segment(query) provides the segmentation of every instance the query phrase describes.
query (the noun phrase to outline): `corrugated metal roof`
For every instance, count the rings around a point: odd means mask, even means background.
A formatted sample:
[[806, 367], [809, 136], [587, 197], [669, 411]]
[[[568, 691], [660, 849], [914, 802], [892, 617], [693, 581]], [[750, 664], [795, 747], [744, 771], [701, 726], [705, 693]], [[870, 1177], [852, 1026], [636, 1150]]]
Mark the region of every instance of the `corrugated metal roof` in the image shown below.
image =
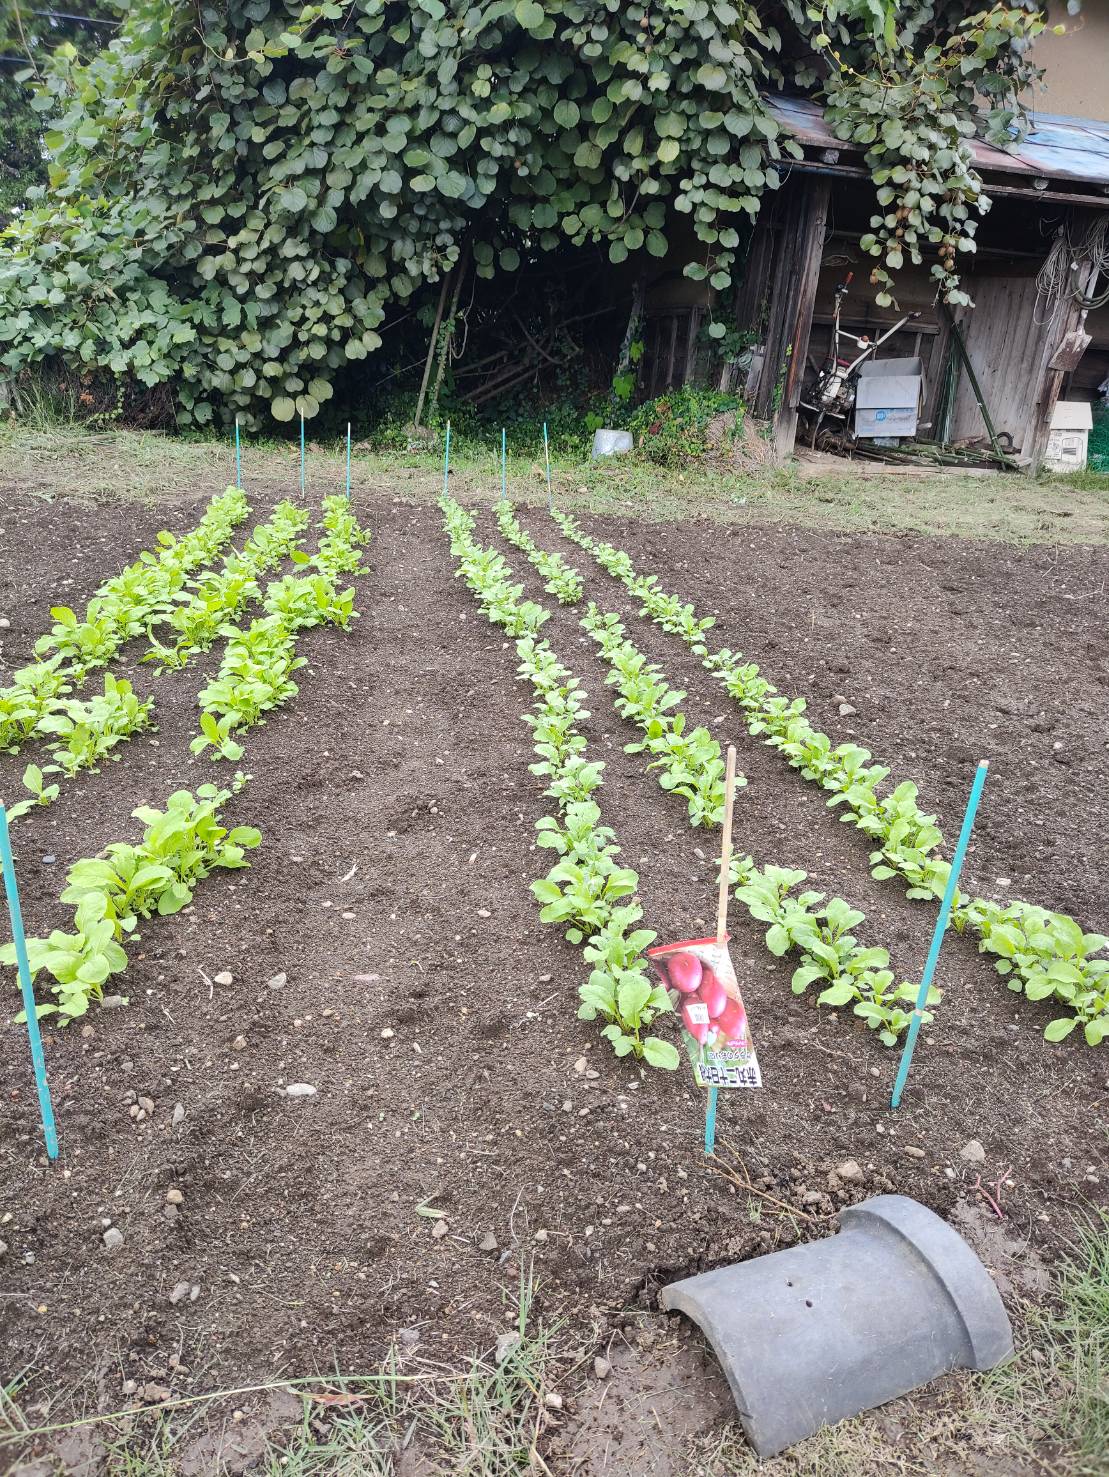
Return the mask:
[[[999, 150], [979, 139], [969, 141], [977, 167], [985, 171], [1109, 186], [1109, 123], [1049, 114], [1035, 114], [1031, 130], [1014, 151]], [[803, 144], [819, 148], [859, 151], [859, 146], [836, 138], [828, 124], [820, 105], [810, 100], [773, 95], [764, 99], [779, 122]]]

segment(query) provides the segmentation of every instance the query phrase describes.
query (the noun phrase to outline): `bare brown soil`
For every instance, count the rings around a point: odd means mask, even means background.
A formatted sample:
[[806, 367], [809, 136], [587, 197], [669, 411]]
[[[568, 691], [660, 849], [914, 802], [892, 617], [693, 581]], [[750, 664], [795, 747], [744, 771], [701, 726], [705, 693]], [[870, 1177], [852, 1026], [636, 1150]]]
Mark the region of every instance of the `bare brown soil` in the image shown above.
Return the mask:
[[[1020, 1253], [1009, 1270], [1016, 1286], [1056, 1258], [1072, 1211], [1105, 1198], [1109, 1160], [1104, 1130], [1109, 1058], [1075, 1040], [1052, 1048], [1041, 1039], [1050, 1010], [1013, 995], [966, 938], [944, 945], [944, 1006], [922, 1043], [904, 1108], [887, 1110], [895, 1057], [863, 1030], [789, 993], [790, 966], [767, 955], [755, 924], [733, 915], [733, 950], [767, 1085], [721, 1104], [722, 1164], [704, 1159], [703, 1102], [684, 1075], [635, 1071], [574, 1015], [581, 957], [540, 921], [527, 885], [550, 861], [531, 841], [545, 806], [535, 779], [513, 651], [455, 578], [435, 508], [364, 493], [355, 504], [373, 534], [354, 633], [312, 632], [298, 698], [250, 735], [244, 767], [254, 776], [230, 813], [265, 833], [250, 870], [209, 878], [188, 914], [147, 924], [124, 984], [131, 1004], [46, 1036], [63, 1153], [52, 1167], [42, 1153], [24, 1031], [8, 1021], [0, 1034], [4, 1089], [0, 1110], [0, 1384], [24, 1373], [21, 1403], [40, 1419], [321, 1370], [364, 1371], [403, 1333], [405, 1349], [455, 1360], [508, 1329], [521, 1270], [535, 1266], [538, 1317], [565, 1317], [584, 1349], [601, 1344], [669, 1278], [832, 1230], [839, 1205], [885, 1189], [912, 1195], [971, 1228], [976, 1176], [995, 1184]], [[985, 895], [1013, 893], [1105, 926], [1107, 552], [705, 525], [648, 526], [608, 519], [591, 524], [702, 609], [719, 611], [718, 642], [746, 651], [784, 691], [810, 696], [814, 721], [838, 739], [853, 734], [920, 788], [952, 838], [976, 760], [989, 756], [992, 770], [966, 881]], [[866, 839], [839, 823], [818, 792], [747, 735], [735, 709], [681, 646], [638, 618], [620, 587], [568, 547], [543, 513], [526, 515], [535, 538], [572, 556], [600, 605], [626, 613], [631, 637], [665, 665], [692, 718], [738, 746], [748, 784], [737, 805], [737, 846], [762, 860], [800, 866], [868, 914], [859, 936], [887, 945], [905, 978], [920, 973], [933, 914], [868, 876]], [[69, 922], [57, 899], [68, 863], [138, 831], [132, 809], [228, 771], [189, 754], [197, 691], [219, 653], [179, 675], [134, 680], [155, 692], [159, 728], [15, 830], [25, 916], [32, 933]], [[76, 605], [162, 528], [191, 525], [211, 488], [156, 510], [41, 502], [15, 485], [0, 500], [0, 676], [23, 662], [58, 601]], [[648, 920], [663, 939], [701, 927], [713, 909], [712, 844], [621, 748], [635, 733], [613, 713], [599, 663], [572, 610], [557, 612], [546, 633], [592, 694], [589, 738], [607, 760], [602, 806], [640, 880]], [[24, 756], [0, 758], [0, 795], [17, 791]], [[862, 1184], [827, 1178], [848, 1157], [863, 1166]], [[972, 1137], [986, 1146], [986, 1164], [969, 1166], [958, 1151]], [[136, 1096], [154, 1099], [154, 1117], [137, 1124], [129, 1113]], [[728, 1169], [751, 1174], [762, 1195], [738, 1191]], [[256, 512], [289, 488], [268, 487], [254, 498]], [[102, 1242], [107, 1222], [125, 1238], [113, 1253]], [[293, 1081], [317, 1088], [308, 1099], [283, 1094]], [[509, 551], [532, 596], [540, 584]], [[173, 1304], [179, 1282], [200, 1291]]]

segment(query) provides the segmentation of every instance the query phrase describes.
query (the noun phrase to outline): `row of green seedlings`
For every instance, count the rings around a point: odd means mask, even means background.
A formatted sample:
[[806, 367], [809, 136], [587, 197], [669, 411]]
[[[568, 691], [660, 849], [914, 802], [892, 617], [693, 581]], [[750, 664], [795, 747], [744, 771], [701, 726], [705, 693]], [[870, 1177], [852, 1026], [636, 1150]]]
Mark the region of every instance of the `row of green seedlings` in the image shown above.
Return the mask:
[[454, 500], [446, 496], [439, 501], [459, 575], [465, 581], [487, 617], [515, 642], [520, 678], [529, 682], [535, 695], [532, 711], [522, 719], [531, 727], [536, 760], [528, 769], [546, 782], [544, 794], [554, 802], [555, 813], [537, 822], [537, 845], [554, 850], [559, 857], [545, 877], [532, 883], [542, 922], [560, 925], [568, 941], [581, 947], [591, 975], [579, 989], [578, 1017], [587, 1021], [604, 1020], [603, 1034], [619, 1057], [632, 1056], [652, 1066], [673, 1071], [680, 1059], [674, 1044], [648, 1032], [658, 1018], [674, 1010], [666, 989], [652, 980], [645, 952], [657, 934], [640, 926], [643, 911], [637, 899], [638, 873], [618, 862], [620, 851], [612, 828], [603, 824], [595, 793], [602, 787], [604, 763], [588, 758], [586, 739], [577, 726], [589, 716], [580, 684], [538, 632], [550, 614], [533, 601], [521, 599], [522, 589], [502, 555], [475, 542], [473, 517]]
[[16, 672], [10, 685], [0, 690], [0, 750], [15, 753], [34, 736], [51, 731], [41, 725], [52, 716], [65, 716], [65, 699], [96, 668], [106, 666], [128, 639], [147, 632], [153, 624], [171, 615], [177, 597], [194, 571], [209, 564], [229, 542], [236, 527], [247, 518], [250, 509], [242, 489], [232, 488], [214, 498], [195, 528], [178, 540], [165, 531], [158, 536], [159, 552], [144, 551], [135, 562], [99, 587], [80, 618], [68, 607], [53, 607], [54, 628], [34, 644], [38, 661]]
[[[145, 825], [140, 844], [115, 843], [98, 857], [81, 860], [70, 869], [62, 901], [75, 905], [73, 931], [56, 930], [46, 939], [27, 939], [31, 975], [50, 974], [55, 1001], [37, 1005], [37, 1015], [57, 1014], [64, 1023], [85, 1014], [91, 1001], [102, 998], [106, 981], [127, 967], [126, 943], [140, 937], [134, 930], [139, 919], [175, 913], [190, 903], [196, 883], [216, 867], [245, 867], [244, 851], [259, 845], [261, 833], [251, 826], [228, 829], [220, 824], [220, 809], [248, 778], [238, 772], [229, 790], [203, 784], [195, 793], [180, 791], [171, 796], [164, 813], [144, 806], [132, 813]], [[336, 589], [340, 575], [361, 570], [360, 548], [369, 540], [351, 513], [345, 496], [325, 499], [319, 548], [312, 561], [316, 572], [271, 583], [266, 594], [274, 612], [254, 626], [274, 621], [291, 634], [326, 620], [346, 628], [352, 616], [353, 592]], [[14, 944], [0, 951], [0, 963], [14, 964]]]
[[286, 576], [269, 584], [262, 604], [265, 614], [244, 627], [227, 625], [221, 628], [228, 641], [218, 674], [200, 692], [198, 702], [201, 710], [199, 732], [190, 744], [192, 752], [237, 763], [244, 755], [240, 734], [265, 720], [265, 714], [292, 698], [299, 691], [292, 674], [307, 662], [296, 653], [300, 633], [326, 623], [346, 631], [355, 617], [353, 588], [341, 589], [341, 576], [362, 572], [361, 550], [371, 538], [359, 525], [343, 495], [324, 498], [320, 541], [316, 554], [302, 561], [313, 572]]
[[566, 562], [557, 552], [550, 552], [540, 549], [518, 522], [513, 505], [503, 498], [497, 505], [497, 520], [502, 536], [510, 543], [519, 549], [537, 570], [544, 582], [544, 589], [564, 605], [576, 604], [582, 597], [585, 584], [580, 573]]
[[[885, 948], [859, 944], [852, 931], [865, 921], [865, 915], [838, 896], [825, 902], [825, 894], [810, 890], [792, 895], [808, 874], [771, 865], [759, 868], [749, 855], [732, 862], [735, 897], [755, 920], [767, 924], [766, 946], [778, 958], [794, 950], [801, 960], [793, 972], [791, 988], [798, 996], [818, 984], [817, 1004], [840, 1009], [848, 1006], [887, 1046], [894, 1046], [912, 1018], [903, 1005], [916, 1000], [919, 986], [907, 981], [896, 983]], [[722, 825], [725, 803], [725, 762], [718, 742], [703, 727], [688, 731], [679, 705], [686, 694], [671, 688], [661, 666], [650, 663], [625, 635], [625, 629], [615, 614], [602, 612], [591, 602], [581, 623], [596, 643], [609, 670], [607, 682], [616, 688], [616, 710], [640, 729], [644, 741], [624, 746], [627, 753], [649, 752], [662, 789], [685, 797], [690, 825], [709, 828]], [[933, 986], [927, 1004], [937, 1004], [941, 994]], [[743, 775], [737, 775], [737, 787], [747, 784]], [[923, 1012], [922, 1020], [931, 1021], [931, 1012]]]
[[154, 663], [158, 672], [182, 669], [194, 655], [209, 650], [228, 623], [238, 616], [247, 604], [260, 599], [260, 578], [291, 556], [296, 563], [307, 558], [296, 547], [310, 522], [310, 512], [286, 500], [277, 504], [268, 520], [256, 526], [241, 550], [232, 551], [218, 568], [195, 581], [191, 590], [178, 595], [179, 602], [162, 623], [170, 640], [161, 643], [150, 630], [151, 649], [142, 661]]
[[[265, 523], [257, 525], [242, 550], [227, 555], [220, 569], [174, 591], [150, 618], [148, 630], [153, 647], [143, 661], [157, 660], [160, 670], [183, 668], [192, 656], [207, 649], [248, 600], [259, 598], [259, 577], [290, 554], [297, 558], [296, 546], [309, 521], [309, 512], [283, 501]], [[15, 822], [33, 808], [50, 804], [59, 797], [59, 784], [46, 782], [51, 775], [71, 780], [81, 770], [95, 770], [103, 759], [119, 757], [115, 750], [121, 742], [152, 727], [153, 700], [140, 701], [129, 682], [106, 673], [103, 692], [90, 700], [60, 698], [37, 722], [38, 737], [56, 736], [48, 748], [52, 762], [41, 767], [31, 763], [24, 772], [23, 785], [30, 795], [8, 809], [8, 821]], [[158, 623], [171, 628], [176, 638], [171, 645], [162, 645], [151, 634]]]
[[[828, 805], [842, 807], [841, 818], [855, 825], [876, 844], [870, 858], [872, 874], [876, 879], [901, 878], [910, 898], [933, 900], [943, 895], [951, 864], [934, 854], [944, 843], [934, 817], [920, 811], [915, 783], [905, 780], [884, 796], [877, 791], [891, 772], [863, 747], [849, 743], [836, 746], [807, 722], [805, 699], [782, 697], [760, 674], [758, 666], [726, 648], [711, 653], [704, 639], [715, 618], [698, 616], [693, 606], [660, 589], [655, 575], [641, 576], [626, 553], [585, 533], [570, 516], [555, 509], [553, 515], [565, 535], [585, 549], [641, 603], [641, 613], [684, 641], [743, 710], [749, 731], [782, 752], [792, 767], [830, 793]], [[1006, 905], [958, 896], [951, 916], [956, 929], [977, 935], [980, 952], [995, 956], [996, 970], [1008, 978], [1009, 988], [1033, 1000], [1055, 999], [1070, 1012], [1051, 1020], [1044, 1033], [1048, 1041], [1060, 1041], [1081, 1025], [1087, 1044], [1097, 1045], [1109, 1035], [1109, 960], [1097, 957], [1109, 944], [1105, 935], [1084, 932], [1074, 918], [1016, 899]]]
[[[26, 939], [31, 977], [50, 976], [52, 1000], [35, 1004], [38, 1017], [56, 1015], [62, 1025], [86, 1015], [91, 1002], [102, 1000], [107, 980], [127, 969], [128, 947], [139, 940], [138, 921], [176, 913], [191, 903], [197, 884], [215, 869], [247, 867], [246, 852], [260, 844], [261, 832], [247, 825], [229, 829], [221, 823], [221, 809], [250, 777], [238, 773], [228, 789], [202, 784], [195, 794], [184, 789], [170, 795], [164, 810], [143, 806], [131, 812], [144, 826], [139, 843], [112, 843], [99, 857], [80, 859], [70, 867], [61, 901], [75, 906], [71, 930], [53, 930], [47, 938]], [[0, 948], [0, 964], [15, 966], [14, 943]]]

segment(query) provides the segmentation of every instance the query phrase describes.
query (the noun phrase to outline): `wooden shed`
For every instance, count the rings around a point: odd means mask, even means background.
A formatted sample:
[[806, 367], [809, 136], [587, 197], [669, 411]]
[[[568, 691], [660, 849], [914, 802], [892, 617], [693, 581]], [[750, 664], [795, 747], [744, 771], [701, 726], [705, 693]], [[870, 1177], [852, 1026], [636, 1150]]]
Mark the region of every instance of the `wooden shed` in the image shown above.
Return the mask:
[[752, 239], [737, 305], [737, 326], [755, 332], [763, 349], [760, 372], [748, 391], [753, 413], [773, 421], [777, 455], [788, 456], [795, 446], [803, 387], [827, 355], [836, 286], [854, 274], [841, 310], [843, 327], [874, 337], [911, 309], [920, 315], [881, 347], [883, 356], [921, 358], [925, 388], [920, 435], [948, 444], [965, 443], [987, 434], [977, 395], [953, 337], [955, 321], [993, 424], [1024, 465], [1038, 466], [1044, 455], [1052, 413], [1062, 390], [1092, 399], [1109, 360], [1109, 123], [1040, 115], [1028, 136], [1011, 154], [973, 140], [974, 159], [993, 205], [977, 227], [978, 252], [962, 258], [964, 280], [975, 306], [952, 314], [940, 304], [926, 263], [897, 274], [898, 311], [877, 308], [868, 279], [872, 261], [857, 245], [875, 210], [873, 185], [857, 149], [833, 136], [819, 105], [808, 99], [768, 98], [778, 121], [801, 143], [805, 157], [791, 165], [779, 191], [764, 202]]

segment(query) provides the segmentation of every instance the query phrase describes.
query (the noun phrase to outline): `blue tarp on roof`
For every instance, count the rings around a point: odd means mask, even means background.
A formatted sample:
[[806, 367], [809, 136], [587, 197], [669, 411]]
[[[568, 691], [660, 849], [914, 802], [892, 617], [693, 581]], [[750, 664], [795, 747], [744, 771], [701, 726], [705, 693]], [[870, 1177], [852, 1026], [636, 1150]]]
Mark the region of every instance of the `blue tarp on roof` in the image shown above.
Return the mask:
[[[969, 140], [977, 167], [988, 171], [1109, 186], [1109, 123], [1065, 116], [1036, 113], [1027, 137], [1011, 151], [999, 150], [979, 139]], [[810, 100], [770, 95], [764, 99], [779, 122], [803, 144], [826, 149], [858, 150], [858, 146], [835, 137], [819, 104]]]

